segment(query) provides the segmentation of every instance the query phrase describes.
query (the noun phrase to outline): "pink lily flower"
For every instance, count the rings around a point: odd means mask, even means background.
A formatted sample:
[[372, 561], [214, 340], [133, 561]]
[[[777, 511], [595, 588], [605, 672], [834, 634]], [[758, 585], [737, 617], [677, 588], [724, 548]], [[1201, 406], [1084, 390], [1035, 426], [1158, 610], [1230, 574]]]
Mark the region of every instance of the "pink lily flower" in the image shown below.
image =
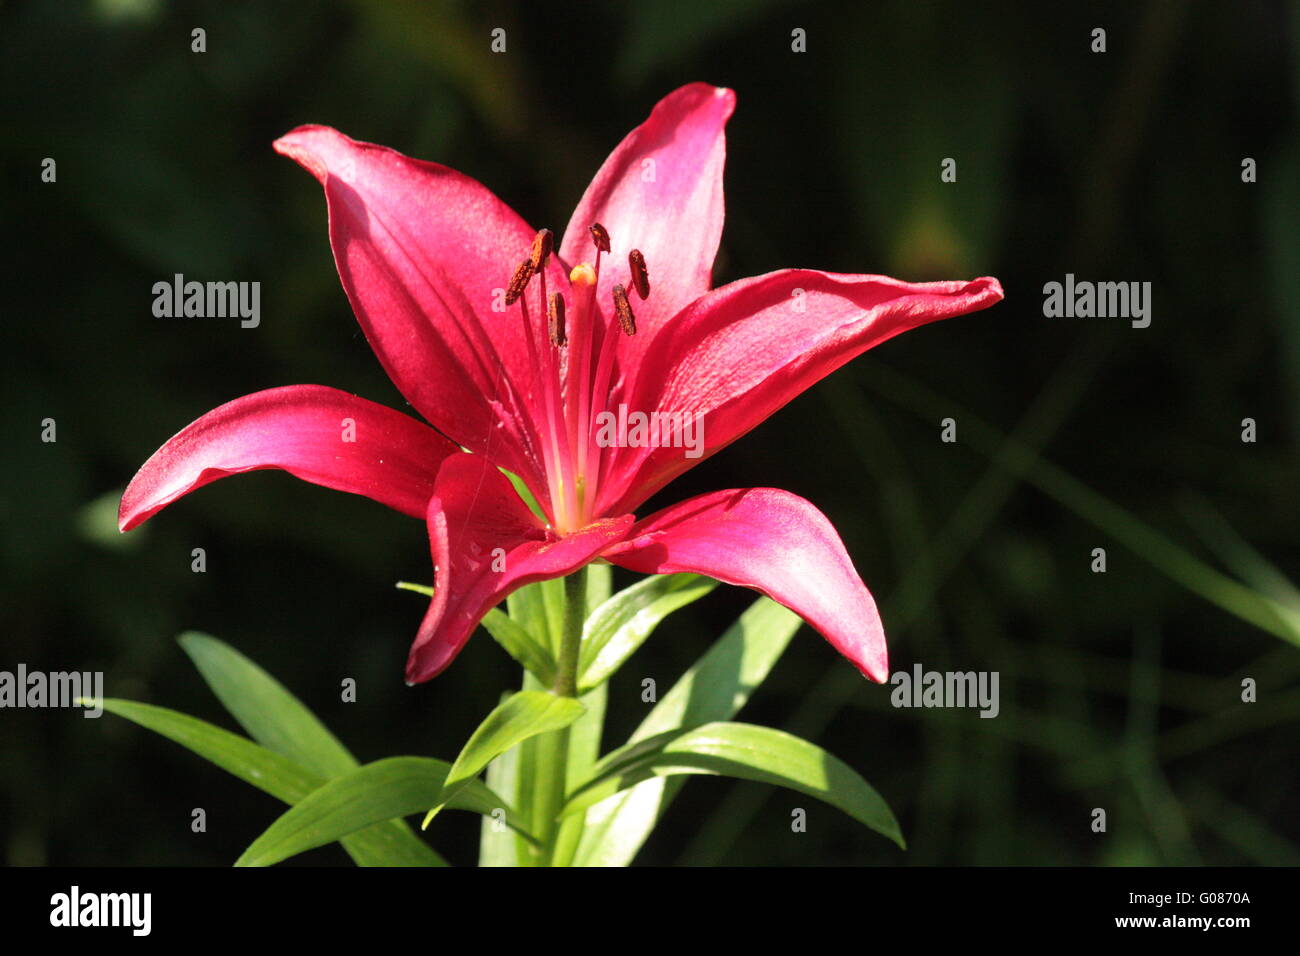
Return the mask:
[[[732, 91], [695, 83], [672, 92], [614, 149], [584, 194], [557, 249], [486, 188], [461, 173], [317, 126], [300, 126], [274, 144], [319, 179], [326, 193], [331, 243], [342, 284], [370, 343], [396, 387], [433, 427], [375, 403], [320, 385], [287, 386], [247, 395], [211, 411], [170, 439], [146, 462], [123, 494], [119, 526], [126, 532], [194, 489], [228, 475], [273, 467], [329, 488], [360, 494], [428, 523], [436, 590], [408, 658], [407, 681], [424, 681], [448, 667], [485, 614], [519, 586], [571, 573], [597, 558], [642, 573], [694, 572], [760, 591], [798, 613], [868, 677], [881, 682], [888, 676], [885, 636], [875, 604], [829, 520], [808, 501], [782, 490], [755, 487], [704, 494], [636, 520], [634, 511], [675, 477], [744, 435], [811, 385], [868, 349], [915, 326], [989, 307], [1003, 297], [997, 279], [911, 283], [881, 276], [787, 269], [711, 289], [711, 271], [723, 226], [724, 127], [735, 106]], [[600, 427], [622, 408], [678, 423], [656, 442], [602, 440]], [[547, 516], [543, 522], [524, 503], [500, 468], [519, 476]], [[701, 423], [699, 455], [689, 455], [679, 439], [690, 420]]]

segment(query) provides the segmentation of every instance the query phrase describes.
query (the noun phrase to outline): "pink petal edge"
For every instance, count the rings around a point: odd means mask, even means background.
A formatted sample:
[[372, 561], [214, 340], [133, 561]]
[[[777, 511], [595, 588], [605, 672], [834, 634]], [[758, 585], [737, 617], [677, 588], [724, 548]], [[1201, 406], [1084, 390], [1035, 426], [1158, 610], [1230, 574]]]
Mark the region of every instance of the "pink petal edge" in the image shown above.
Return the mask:
[[605, 558], [620, 566], [641, 573], [693, 572], [760, 591], [801, 616], [870, 679], [882, 683], [888, 678], [888, 660], [883, 627], [875, 604], [829, 520], [808, 501], [780, 489], [756, 488], [708, 493], [668, 507], [636, 524], [625, 541], [606, 552]]
[[423, 517], [439, 464], [458, 449], [433, 429], [399, 412], [333, 388], [315, 385], [293, 385], [265, 390], [238, 398], [210, 411], [169, 439], [140, 469], [125, 490], [119, 509], [119, 530], [128, 531], [188, 493], [229, 475], [264, 469], [282, 469], [306, 481], [332, 489], [363, 495], [413, 517]]

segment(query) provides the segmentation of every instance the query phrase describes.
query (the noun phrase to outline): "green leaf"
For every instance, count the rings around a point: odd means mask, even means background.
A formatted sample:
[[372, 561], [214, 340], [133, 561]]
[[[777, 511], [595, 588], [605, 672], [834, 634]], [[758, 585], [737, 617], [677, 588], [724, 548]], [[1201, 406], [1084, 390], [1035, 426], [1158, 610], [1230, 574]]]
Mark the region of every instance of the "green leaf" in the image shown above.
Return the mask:
[[529, 586], [537, 588], [541, 597], [541, 603], [545, 616], [546, 628], [552, 652], [558, 657], [564, 633], [565, 597], [564, 578], [555, 578], [538, 582]]
[[595, 766], [592, 780], [572, 795], [563, 813], [577, 813], [627, 788], [654, 777], [697, 774], [719, 775], [773, 784], [801, 792], [830, 804], [904, 848], [905, 843], [896, 819], [879, 793], [850, 767], [815, 744], [776, 729], [740, 723], [716, 722], [691, 729], [674, 731], [615, 750]]
[[[756, 600], [659, 702], [628, 741], [635, 742], [669, 730], [733, 717], [768, 675], [802, 621], [794, 613], [763, 596]], [[585, 831], [574, 864], [588, 866], [628, 866], [679, 789], [681, 781], [656, 778], [646, 781], [588, 810]]]
[[433, 586], [419, 584], [414, 582], [398, 581], [395, 586], [398, 590], [404, 590], [420, 594], [427, 597], [432, 598], [435, 592]]
[[[517, 784], [514, 796], [514, 806], [522, 818], [530, 822], [532, 831], [540, 831], [547, 825], [536, 805], [537, 788], [536, 784], [539, 768], [542, 737], [533, 737], [524, 741], [506, 754], [513, 754], [517, 760]], [[516, 840], [517, 862], [519, 866], [533, 866], [538, 864], [540, 856], [532, 846], [521, 840]], [[531, 673], [524, 672], [521, 690], [539, 692], [547, 690]]]
[[490, 761], [523, 741], [540, 734], [569, 726], [583, 714], [585, 708], [577, 699], [557, 696], [545, 691], [522, 690], [512, 695], [494, 709], [473, 733], [454, 763], [439, 791], [432, 790], [425, 793], [426, 806], [432, 794], [437, 796], [438, 805], [430, 810], [424, 821], [425, 827], [441, 807], [447, 805], [465, 785], [480, 773]]
[[323, 777], [330, 778], [355, 768], [358, 762], [323, 724], [293, 695], [268, 673], [245, 656], [220, 640], [200, 633], [190, 632], [179, 637], [179, 642], [223, 705], [252, 738], [272, 750], [294, 760]]
[[602, 560], [597, 560], [586, 566], [587, 585], [586, 608], [596, 608], [610, 597], [612, 588], [612, 567]]
[[202, 720], [167, 708], [119, 699], [105, 699], [103, 705], [105, 710], [125, 718], [181, 745], [242, 780], [286, 803], [296, 803], [323, 782], [321, 777], [306, 770], [300, 764], [247, 739]]
[[[287, 804], [297, 804], [324, 784], [324, 778], [310, 772], [296, 762], [247, 739], [204, 721], [166, 708], [118, 699], [103, 700], [104, 709], [123, 717], [176, 742], [228, 772]], [[342, 840], [343, 845], [358, 865], [444, 866], [446, 862], [405, 826], [399, 831], [388, 825], [382, 824], [351, 834]]]
[[588, 778], [599, 754], [607, 699], [607, 685], [601, 685], [578, 699], [586, 710], [572, 725], [569, 742], [567, 780], [570, 787]]
[[[226, 708], [251, 737], [268, 748], [292, 759], [325, 780], [350, 772], [358, 766], [358, 761], [309, 709], [273, 677], [250, 659], [217, 638], [190, 631], [179, 638], [181, 646], [194, 662], [205, 680]], [[410, 861], [426, 856], [427, 846], [403, 821], [392, 821], [376, 829], [389, 831], [373, 840], [376, 848], [389, 847], [392, 852], [388, 858], [352, 856], [359, 865], [410, 865]]]
[[[483, 867], [514, 867], [524, 862], [522, 855], [527, 852], [527, 847], [514, 832], [499, 824], [496, 818], [484, 815], [481, 821], [478, 866]], [[521, 752], [528, 742], [520, 747], [512, 749], [494, 759], [488, 766], [486, 772], [486, 784], [490, 789], [508, 799], [515, 807], [522, 820], [531, 820], [531, 810], [526, 808], [520, 803], [518, 794], [521, 784], [519, 769]], [[510, 697], [510, 692], [501, 695], [501, 703]]]
[[[429, 794], [441, 789], [451, 767], [445, 762], [421, 757], [394, 757], [370, 763], [334, 779], [311, 792], [271, 824], [236, 861], [236, 867], [269, 866], [307, 850], [338, 840], [372, 826], [420, 812], [428, 805]], [[468, 781], [449, 802], [455, 807], [487, 815], [501, 810], [508, 825], [519, 826], [502, 800], [479, 781]]]
[[543, 523], [549, 523], [546, 515], [522, 478], [507, 469], [498, 467], [500, 471], [507, 477], [516, 492], [534, 515]]
[[638, 649], [662, 620], [674, 611], [706, 595], [717, 586], [717, 581], [695, 574], [653, 575], [618, 593], [595, 609], [585, 623], [579, 671], [579, 686], [583, 692], [603, 683]]
[[757, 599], [709, 650], [663, 697], [630, 738], [633, 742], [673, 728], [695, 726], [708, 722], [727, 719], [739, 711], [766, 677], [802, 623], [798, 615], [767, 597]]
[[563, 625], [563, 579], [554, 579], [530, 584], [512, 593], [507, 599], [507, 607], [510, 617], [532, 635], [534, 639], [548, 649], [553, 657], [557, 654]]
[[495, 640], [524, 668], [535, 675], [544, 684], [549, 685], [554, 681], [555, 661], [550, 649], [534, 639], [530, 632], [502, 611], [494, 607], [481, 622]]

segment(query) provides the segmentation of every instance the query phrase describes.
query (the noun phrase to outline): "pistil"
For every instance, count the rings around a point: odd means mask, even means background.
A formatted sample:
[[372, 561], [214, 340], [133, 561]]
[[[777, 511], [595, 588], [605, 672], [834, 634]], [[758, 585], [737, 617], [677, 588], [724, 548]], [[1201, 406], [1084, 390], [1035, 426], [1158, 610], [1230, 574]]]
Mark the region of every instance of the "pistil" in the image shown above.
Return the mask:
[[575, 501], [578, 520], [585, 523], [589, 516], [589, 501], [592, 488], [587, 476], [588, 423], [587, 417], [591, 399], [590, 356], [596, 316], [595, 297], [598, 286], [598, 268], [582, 262], [572, 270], [570, 277], [574, 298], [574, 318], [571, 326], [566, 401], [566, 408], [572, 449], [575, 453]]

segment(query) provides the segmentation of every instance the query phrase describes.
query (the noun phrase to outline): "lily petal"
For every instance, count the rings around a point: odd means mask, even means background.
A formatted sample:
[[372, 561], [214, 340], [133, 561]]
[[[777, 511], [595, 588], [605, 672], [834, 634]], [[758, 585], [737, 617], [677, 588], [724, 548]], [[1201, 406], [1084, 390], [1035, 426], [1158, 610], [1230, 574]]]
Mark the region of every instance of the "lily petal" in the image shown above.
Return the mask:
[[238, 398], [203, 415], [165, 443], [141, 468], [125, 490], [119, 510], [119, 527], [123, 532], [136, 527], [167, 505], [194, 490], [226, 476], [261, 469], [281, 469], [316, 485], [366, 496], [406, 514], [423, 518], [440, 462], [460, 449], [430, 427], [397, 411], [332, 388], [311, 384], [269, 389]]
[[785, 270], [732, 283], [702, 297], [660, 329], [647, 348], [627, 400], [629, 411], [678, 413], [699, 418], [702, 441], [698, 457], [686, 458], [683, 447], [613, 448], [609, 480], [602, 480], [600, 507], [614, 513], [633, 510], [667, 482], [748, 432], [805, 390], [858, 355], [896, 335], [926, 323], [987, 308], [1004, 298], [997, 279], [911, 283], [877, 275], [843, 275], [811, 270]]
[[888, 662], [883, 627], [876, 606], [830, 521], [807, 500], [779, 489], [757, 488], [713, 492], [675, 504], [637, 523], [624, 542], [605, 553], [610, 562], [640, 573], [696, 572], [735, 585], [756, 589], [794, 611], [824, 636], [867, 677], [882, 683], [888, 676]]
[[603, 259], [597, 302], [608, 311], [613, 285], [622, 284], [630, 290], [628, 254], [635, 247], [644, 254], [650, 272], [651, 296], [635, 305], [640, 334], [620, 340], [620, 349], [631, 363], [640, 351], [647, 335], [709, 289], [724, 218], [722, 177], [725, 158], [724, 126], [734, 110], [735, 96], [731, 90], [695, 82], [670, 93], [655, 106], [647, 120], [630, 132], [606, 160], [590, 184], [568, 224], [560, 251], [569, 264], [594, 260], [595, 250], [587, 228], [598, 221], [610, 232], [611, 253]]
[[[517, 316], [492, 311], [519, 261], [527, 257], [535, 232], [512, 210], [477, 181], [439, 164], [411, 159], [391, 149], [354, 140], [326, 126], [302, 126], [275, 141], [275, 150], [299, 162], [323, 184], [327, 199], [330, 239], [340, 278], [356, 316], [388, 375], [411, 403], [433, 425], [468, 449], [490, 456], [525, 479], [534, 492], [545, 487], [529, 421], [527, 394], [534, 377]], [[528, 291], [533, 317], [545, 317], [537, 281]], [[553, 260], [547, 275], [556, 288], [568, 278]]]
[[481, 456], [464, 454], [447, 459], [438, 473], [435, 496], [429, 501], [427, 517], [435, 575], [435, 593], [407, 659], [406, 680], [413, 684], [434, 677], [452, 662], [485, 614], [516, 589], [536, 581], [567, 575], [591, 561], [609, 546], [624, 539], [634, 520], [631, 515], [601, 521], [567, 536], [557, 537], [542, 526], [498, 469]]

